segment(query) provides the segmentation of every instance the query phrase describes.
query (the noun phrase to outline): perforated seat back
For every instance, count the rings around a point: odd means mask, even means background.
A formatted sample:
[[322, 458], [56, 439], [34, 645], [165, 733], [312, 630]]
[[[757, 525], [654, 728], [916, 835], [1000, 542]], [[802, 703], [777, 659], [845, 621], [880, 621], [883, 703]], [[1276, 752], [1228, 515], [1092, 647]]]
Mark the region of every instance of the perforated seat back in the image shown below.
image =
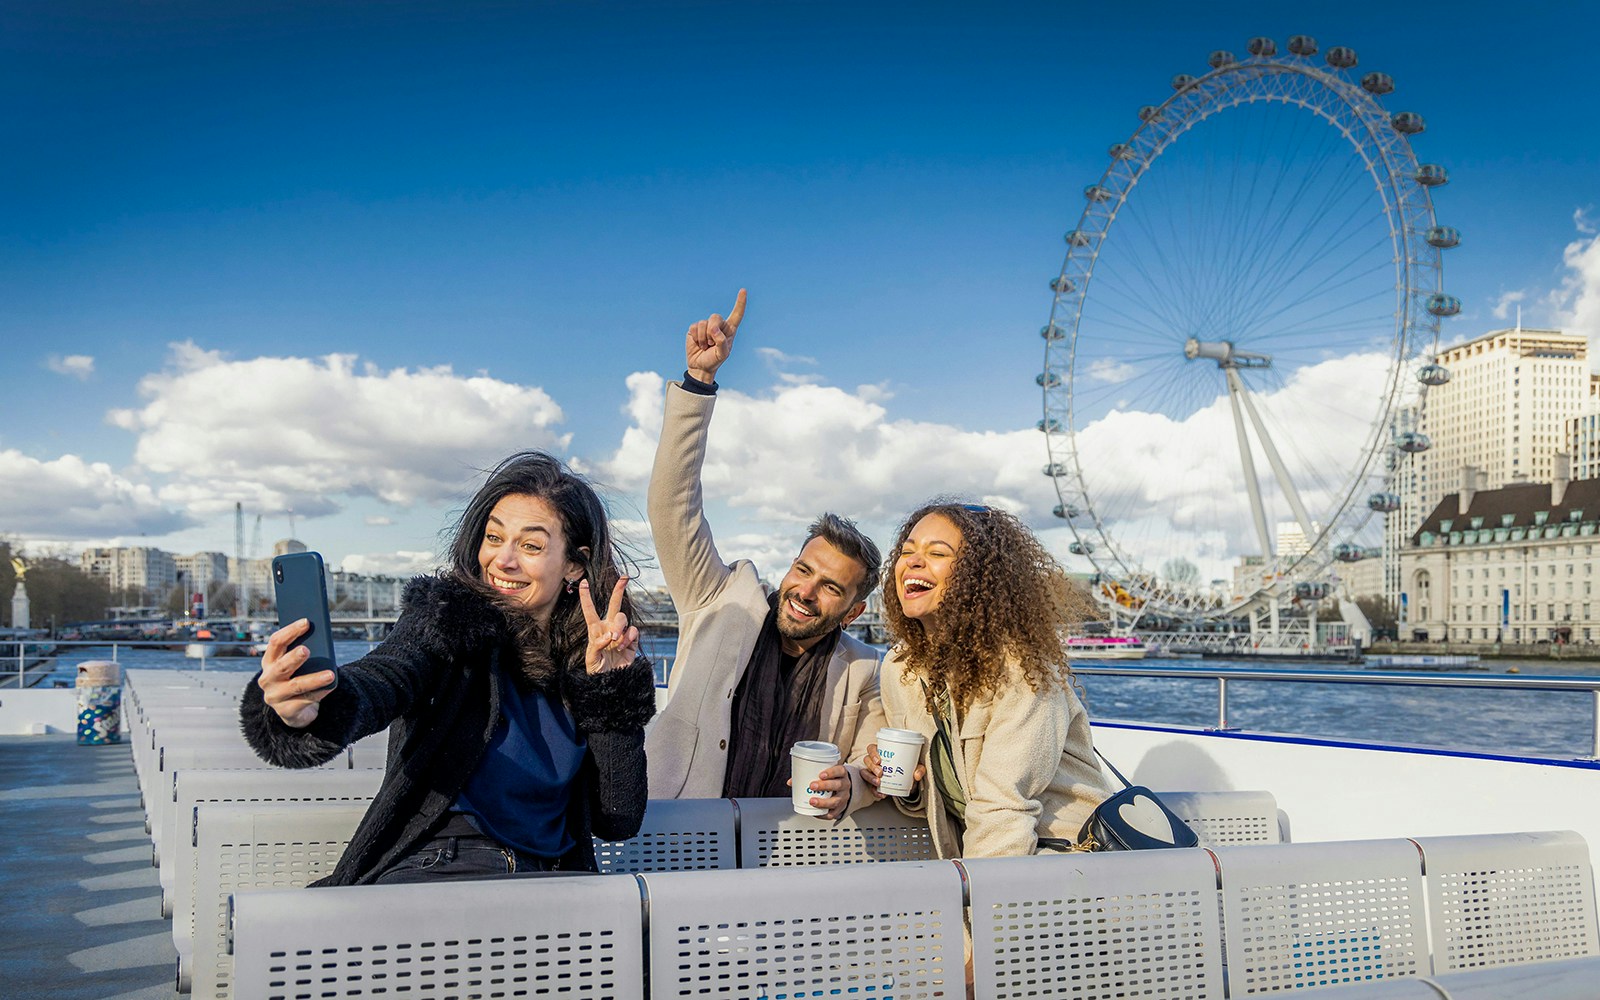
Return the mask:
[[1225, 942], [1231, 997], [1428, 973], [1426, 917], [1420, 858], [1415, 844], [1403, 839], [1223, 847], [1212, 849], [1220, 864]]
[[1159, 792], [1161, 801], [1189, 825], [1204, 846], [1214, 846], [1255, 843], [1280, 843], [1284, 841], [1280, 826], [1277, 801], [1271, 793], [1263, 791], [1225, 791], [1221, 792]]
[[1494, 835], [1415, 838], [1423, 856], [1435, 973], [1444, 973], [1508, 964], [1600, 955], [1600, 941], [1597, 937], [1594, 879], [1587, 845], [1581, 836], [1571, 831]]
[[837, 863], [929, 860], [937, 857], [925, 820], [903, 816], [892, 802], [885, 800], [857, 811], [837, 823], [817, 817], [796, 815], [789, 798], [737, 799], [741, 868], [798, 866]]
[[332, 871], [366, 809], [366, 803], [299, 803], [283, 805], [221, 803], [201, 805], [195, 827], [199, 860], [195, 894], [193, 945], [193, 991], [196, 996], [224, 998], [232, 996], [233, 962], [226, 949], [229, 896], [262, 889], [302, 887]]
[[682, 800], [649, 800], [639, 834], [624, 842], [607, 842], [596, 839], [594, 845], [599, 872], [611, 874], [695, 870], [729, 869], [737, 867], [736, 852], [735, 812], [732, 801], [727, 799], [686, 799]]
[[904, 863], [846, 867], [663, 873], [641, 875], [648, 897], [650, 995], [652, 999], [724, 997], [848, 997], [918, 1000], [964, 996], [964, 941], [961, 878], [953, 862]]
[[968, 879], [976, 996], [1086, 998], [1145, 996], [1186, 1000], [1224, 997], [1223, 954], [1215, 865], [1208, 851], [1185, 849], [962, 860]]
[[629, 1000], [643, 995], [643, 955], [640, 887], [634, 876], [614, 875], [448, 882], [244, 893], [235, 897], [236, 996], [242, 1000], [283, 1000], [391, 997], [568, 997], [580, 1000]]

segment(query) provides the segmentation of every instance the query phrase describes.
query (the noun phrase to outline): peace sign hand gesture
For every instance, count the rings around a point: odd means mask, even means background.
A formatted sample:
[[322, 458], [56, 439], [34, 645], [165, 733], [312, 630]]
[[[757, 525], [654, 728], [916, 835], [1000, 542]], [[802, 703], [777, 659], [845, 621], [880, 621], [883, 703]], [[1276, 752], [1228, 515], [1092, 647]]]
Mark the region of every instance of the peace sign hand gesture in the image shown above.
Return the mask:
[[620, 610], [628, 578], [620, 577], [614, 587], [605, 619], [601, 618], [593, 601], [587, 579], [579, 583], [579, 598], [588, 628], [588, 644], [586, 652], [586, 670], [591, 675], [631, 665], [639, 654], [640, 640], [638, 629], [629, 625], [628, 617]]
[[740, 288], [733, 307], [726, 319], [715, 313], [706, 320], [697, 322], [688, 329], [686, 336], [686, 367], [690, 376], [707, 384], [714, 383], [716, 371], [730, 355], [733, 341], [745, 312], [746, 290]]

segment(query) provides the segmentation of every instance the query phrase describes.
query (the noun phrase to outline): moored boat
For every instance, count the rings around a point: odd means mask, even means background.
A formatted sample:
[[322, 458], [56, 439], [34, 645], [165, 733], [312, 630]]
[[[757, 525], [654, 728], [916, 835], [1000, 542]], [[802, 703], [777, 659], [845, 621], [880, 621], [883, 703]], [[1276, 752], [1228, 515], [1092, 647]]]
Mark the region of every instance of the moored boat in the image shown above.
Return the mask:
[[1147, 656], [1147, 647], [1138, 637], [1131, 635], [1092, 634], [1071, 636], [1066, 640], [1071, 659], [1126, 660], [1139, 660]]

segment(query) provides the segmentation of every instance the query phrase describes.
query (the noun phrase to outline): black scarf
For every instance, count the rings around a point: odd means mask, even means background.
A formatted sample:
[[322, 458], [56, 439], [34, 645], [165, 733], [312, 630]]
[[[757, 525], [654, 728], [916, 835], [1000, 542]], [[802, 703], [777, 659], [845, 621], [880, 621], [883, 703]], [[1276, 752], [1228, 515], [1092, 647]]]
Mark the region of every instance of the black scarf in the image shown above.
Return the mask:
[[785, 657], [776, 623], [777, 594], [769, 598], [769, 610], [752, 655], [734, 694], [723, 797], [789, 797], [790, 751], [795, 741], [823, 739], [821, 716], [826, 689], [828, 663], [841, 632], [837, 627], [796, 658]]

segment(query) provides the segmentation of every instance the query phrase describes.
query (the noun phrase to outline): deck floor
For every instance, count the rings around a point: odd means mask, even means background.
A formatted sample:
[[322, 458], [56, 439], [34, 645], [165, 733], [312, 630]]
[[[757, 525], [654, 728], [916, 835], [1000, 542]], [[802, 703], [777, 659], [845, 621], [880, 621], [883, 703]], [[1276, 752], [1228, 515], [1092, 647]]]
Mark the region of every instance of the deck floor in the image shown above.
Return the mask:
[[0, 873], [4, 933], [0, 933], [0, 997], [13, 1000], [173, 1000], [176, 959], [169, 922], [160, 916], [160, 890], [128, 745], [78, 746], [73, 735], [0, 737], [0, 839], [5, 847]]

